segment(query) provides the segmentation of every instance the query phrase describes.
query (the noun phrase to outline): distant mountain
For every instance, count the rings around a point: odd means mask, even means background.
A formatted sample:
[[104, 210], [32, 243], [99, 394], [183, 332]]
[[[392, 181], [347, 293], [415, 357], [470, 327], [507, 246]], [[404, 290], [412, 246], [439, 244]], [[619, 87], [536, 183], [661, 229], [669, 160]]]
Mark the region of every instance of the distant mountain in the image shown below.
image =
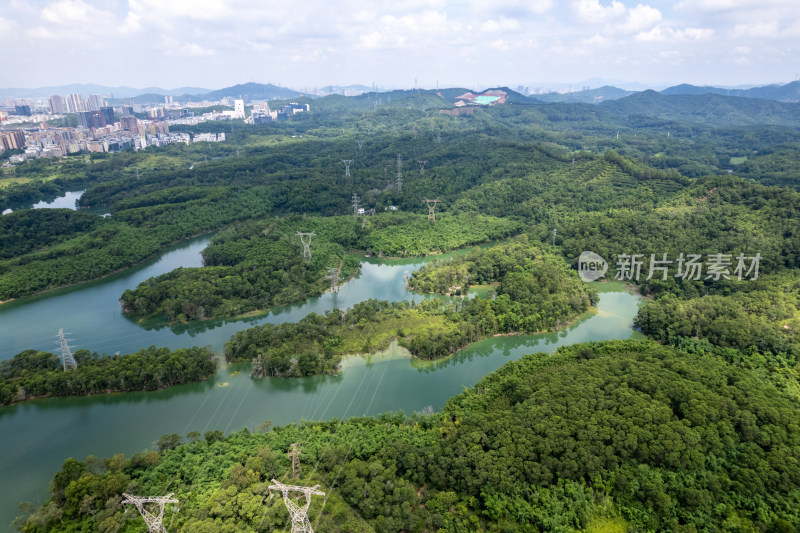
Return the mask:
[[676, 95], [680, 94], [687, 95], [718, 94], [720, 95], [750, 98], [761, 98], [775, 100], [782, 102], [800, 102], [800, 81], [795, 81], [784, 85], [776, 84], [746, 89], [730, 89], [708, 86], [698, 86], [687, 84], [683, 84], [667, 88], [660, 93], [667, 95]]
[[[154, 93], [144, 93], [131, 97], [113, 98], [108, 100], [109, 105], [137, 104], [164, 103], [166, 94]], [[185, 95], [173, 95], [176, 101], [180, 101], [193, 100], [200, 95]]]
[[384, 90], [360, 84], [354, 84], [346, 86], [331, 86], [331, 85], [320, 88], [315, 91], [315, 96], [324, 96], [330, 94], [357, 95], [365, 93], [375, 93], [384, 92]]
[[529, 104], [533, 102], [527, 97], [522, 94], [504, 86], [491, 88], [482, 91], [478, 91], [462, 88], [454, 88], [435, 90], [425, 90], [424, 92], [439, 95], [450, 103], [454, 103], [460, 100], [468, 102], [481, 102], [475, 97], [498, 97], [497, 101], [491, 103], [500, 105], [506, 103]]
[[715, 94], [677, 94], [667, 95], [650, 90], [599, 104], [602, 109], [617, 115], [632, 117], [635, 116], [656, 118], [666, 122], [680, 122], [723, 125], [746, 125], [763, 124], [795, 126], [800, 125], [800, 104], [779, 102], [774, 100], [758, 98], [747, 98]]
[[114, 87], [95, 84], [71, 84], [66, 85], [31, 88], [10, 88], [0, 89], [0, 98], [11, 98], [15, 97], [24, 98], [48, 97], [55, 94], [64, 95], [77, 93], [86, 96], [90, 94], [98, 94], [105, 95], [111, 93], [116, 98], [130, 98], [149, 93], [162, 95], [161, 101], [165, 95], [201, 94], [210, 92], [211, 90], [197, 87], [182, 87], [168, 90], [157, 87], [150, 87], [142, 89], [138, 89], [126, 86], [120, 86]]
[[[255, 100], [285, 99], [303, 97], [303, 93], [290, 89], [269, 84], [261, 84], [251, 83], [240, 84], [212, 91], [203, 89], [201, 92], [192, 94], [187, 92], [193, 88], [175, 89], [168, 93], [150, 92], [127, 98], [115, 98], [110, 102], [115, 105], [127, 103], [139, 104], [154, 103], [164, 103], [164, 95], [173, 95], [176, 102], [196, 102], [206, 100], [214, 101], [223, 98], [245, 98]], [[177, 95], [177, 91], [184, 91]]]
[[203, 99], [215, 100], [221, 98], [227, 97], [238, 98], [246, 96], [251, 99], [279, 99], [294, 98], [304, 96], [304, 93], [290, 89], [270, 84], [251, 83], [240, 84], [199, 95]]
[[688, 84], [679, 84], [662, 90], [660, 93], [664, 95], [691, 95], [714, 94], [728, 95], [730, 90], [711, 86], [699, 86]]
[[188, 86], [190, 87], [180, 87], [175, 89], [167, 90], [157, 87], [148, 87], [141, 89], [139, 94], [147, 94], [147, 93], [164, 95], [175, 96], [180, 96], [189, 94], [194, 95], [199, 95], [211, 92], [211, 89], [200, 88]]
[[561, 93], [555, 92], [529, 95], [529, 97], [538, 101], [552, 103], [552, 102], [571, 103], [599, 103], [605, 101], [617, 99], [634, 94], [634, 91], [625, 90], [612, 86], [605, 86], [594, 89]]

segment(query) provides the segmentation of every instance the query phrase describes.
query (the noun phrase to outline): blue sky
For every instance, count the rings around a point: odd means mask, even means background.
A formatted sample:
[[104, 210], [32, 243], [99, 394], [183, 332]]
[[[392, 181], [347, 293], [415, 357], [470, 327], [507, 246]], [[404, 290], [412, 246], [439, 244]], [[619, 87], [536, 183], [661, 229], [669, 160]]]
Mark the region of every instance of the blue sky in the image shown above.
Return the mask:
[[793, 81], [800, 72], [800, 9], [796, 0], [645, 0], [641, 2], [596, 0], [484, 0], [479, 2], [438, 0], [372, 1], [365, 0], [227, 1], [203, 0], [66, 0], [44, 1], [0, 0], [0, 45], [7, 51], [0, 74], [1, 87], [28, 87], [77, 83], [173, 87], [189, 85], [216, 88], [249, 81], [270, 82], [300, 89], [357, 83], [387, 87], [419, 87], [522, 85], [546, 88], [557, 82], [574, 83], [577, 88], [584, 79], [600, 78], [658, 85], [684, 82], [721, 85], [758, 84]]

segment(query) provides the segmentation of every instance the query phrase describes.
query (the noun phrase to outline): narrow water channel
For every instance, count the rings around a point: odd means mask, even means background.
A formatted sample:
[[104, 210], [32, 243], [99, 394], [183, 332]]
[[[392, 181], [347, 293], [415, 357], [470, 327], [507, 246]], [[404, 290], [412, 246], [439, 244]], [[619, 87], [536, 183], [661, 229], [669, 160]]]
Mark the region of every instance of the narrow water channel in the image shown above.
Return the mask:
[[[560, 346], [587, 341], [630, 337], [638, 300], [619, 285], [600, 285], [601, 295], [597, 311], [558, 333], [533, 336], [497, 337], [482, 341], [446, 360], [428, 363], [412, 359], [398, 346], [370, 357], [346, 358], [340, 375], [252, 380], [248, 374], [249, 364], [222, 365], [216, 377], [206, 382], [179, 386], [161, 391], [76, 398], [39, 400], [0, 408], [0, 516], [0, 530], [14, 518], [20, 500], [41, 504], [47, 497], [47, 484], [67, 457], [83, 459], [90, 454], [102, 457], [121, 452], [129, 455], [152, 446], [154, 441], [164, 434], [219, 429], [227, 432], [257, 426], [266, 419], [278, 426], [304, 419], [331, 419], [401, 410], [410, 413], [428, 407], [439, 410], [447, 399], [509, 361], [533, 352], [552, 352]], [[208, 236], [176, 245], [154, 261], [110, 278], [31, 299], [0, 305], [0, 359], [6, 359], [26, 348], [55, 350], [54, 338], [59, 327], [70, 333], [72, 346], [100, 352], [130, 352], [147, 345], [167, 346], [210, 345], [218, 351], [235, 331], [261, 323], [295, 321], [309, 313], [347, 307], [369, 298], [393, 300], [420, 299], [404, 287], [404, 273], [418, 268], [425, 260], [363, 262], [360, 276], [344, 285], [338, 294], [326, 294], [299, 305], [280, 308], [259, 318], [211, 321], [189, 327], [171, 327], [157, 320], [140, 324], [122, 315], [117, 301], [122, 291], [149, 277], [182, 266], [199, 266], [201, 250], [207, 245]]]

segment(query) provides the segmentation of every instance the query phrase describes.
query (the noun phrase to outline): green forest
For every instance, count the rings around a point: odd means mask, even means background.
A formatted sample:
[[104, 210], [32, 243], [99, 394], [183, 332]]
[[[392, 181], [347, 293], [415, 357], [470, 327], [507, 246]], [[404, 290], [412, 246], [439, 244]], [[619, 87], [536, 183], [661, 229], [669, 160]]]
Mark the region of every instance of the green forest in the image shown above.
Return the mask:
[[168, 349], [151, 346], [132, 354], [107, 356], [79, 349], [73, 355], [78, 367], [65, 369], [61, 357], [52, 353], [29, 350], [22, 352], [7, 360], [0, 361], [0, 406], [35, 398], [48, 397], [82, 396], [96, 394], [155, 390], [175, 385], [205, 380], [214, 375], [216, 368], [213, 352], [207, 348], [181, 348], [173, 351]]
[[[121, 297], [124, 309], [140, 316], [163, 314], [171, 321], [179, 322], [236, 316], [277, 306], [301, 302], [312, 296], [317, 296], [330, 287], [331, 269], [336, 269], [336, 277], [342, 283], [357, 273], [361, 254], [393, 255], [414, 256], [451, 251], [464, 246], [504, 237], [521, 230], [521, 224], [511, 220], [484, 216], [446, 215], [434, 224], [421, 215], [390, 212], [372, 217], [358, 219], [352, 216], [328, 217], [293, 217], [255, 221], [239, 224], [217, 235], [203, 252], [204, 267], [179, 269], [141, 283], [135, 290], [127, 290]], [[310, 240], [311, 259], [305, 258], [298, 232], [315, 234]]]
[[[51, 483], [49, 499], [42, 506], [22, 505], [15, 528], [29, 532], [62, 531], [139, 532], [143, 526], [138, 514], [124, 512], [121, 493], [176, 494], [181, 510], [167, 510], [167, 531], [289, 531], [289, 518], [280, 497], [270, 497], [270, 480], [320, 486], [327, 496], [314, 498], [309, 515], [317, 532], [714, 531], [791, 532], [800, 529], [800, 310], [800, 105], [717, 95], [661, 95], [650, 91], [599, 104], [538, 103], [515, 96], [510, 103], [450, 117], [450, 91], [395, 91], [381, 95], [392, 104], [375, 105], [375, 95], [310, 99], [312, 110], [283, 123], [235, 126], [224, 143], [164, 146], [143, 151], [31, 161], [0, 172], [0, 209], [15, 209], [0, 218], [0, 301], [21, 298], [126, 269], [191, 236], [214, 233], [200, 268], [181, 268], [145, 281], [121, 295], [121, 304], [133, 320], [157, 315], [177, 324], [260, 313], [324, 293], [334, 268], [341, 284], [356, 276], [363, 256], [394, 258], [443, 254], [479, 244], [483, 246], [429, 263], [409, 276], [408, 287], [424, 297], [400, 303], [373, 299], [298, 320], [238, 330], [223, 347], [226, 361], [249, 363], [253, 381], [337, 373], [344, 355], [374, 353], [397, 343], [419, 359], [444, 358], [488, 336], [555, 331], [591, 311], [599, 297], [594, 284], [581, 282], [576, 269], [580, 253], [592, 250], [609, 261], [606, 279], [614, 279], [620, 255], [678, 258], [681, 254], [760, 256], [759, 276], [687, 278], [669, 274], [625, 280], [643, 298], [634, 325], [647, 339], [577, 344], [512, 361], [449, 400], [441, 411], [317, 421], [222, 432], [214, 428], [162, 436], [151, 448], [130, 456], [68, 458]], [[209, 349], [150, 349], [117, 358], [77, 351], [78, 369], [63, 372], [57, 355], [30, 350], [0, 364], [0, 404], [36, 397], [154, 389], [210, 377], [215, 369]], [[79, 211], [23, 208], [34, 202], [83, 189]], [[290, 480], [287, 451], [294, 442], [302, 448], [300, 479]], [[313, 233], [309, 260], [304, 259], [298, 232]], [[437, 199], [436, 220], [429, 220], [425, 199]], [[342, 160], [353, 160], [347, 176]]]
[[[269, 498], [270, 480], [325, 487], [326, 497], [313, 499], [309, 517], [318, 531], [551, 531], [698, 530], [791, 531], [800, 518], [800, 406], [748, 369], [731, 365], [715, 355], [691, 354], [650, 341], [617, 341], [574, 345], [552, 355], [534, 354], [507, 365], [450, 400], [440, 414], [388, 414], [375, 418], [293, 424], [262, 433], [243, 430], [224, 437], [218, 432], [192, 433], [185, 437], [165, 434], [156, 450], [107, 459], [67, 460], [51, 485], [52, 499], [25, 519], [24, 531], [141, 531], [141, 519], [121, 509], [122, 492], [174, 493], [181, 503], [179, 512], [168, 511], [164, 522], [174, 531], [287, 531], [288, 516], [280, 498]], [[289, 480], [286, 452], [293, 442], [302, 447], [301, 478]]]
[[[588, 309], [597, 299], [597, 291], [583, 283], [561, 258], [543, 252], [524, 237], [463, 256], [476, 272], [475, 279], [499, 283], [491, 298], [476, 298], [447, 302], [434, 299], [412, 304], [370, 300], [358, 303], [348, 310], [333, 310], [322, 316], [312, 313], [297, 323], [269, 324], [239, 331], [224, 345], [227, 361], [253, 361], [253, 376], [304, 376], [335, 371], [342, 356], [385, 349], [394, 339], [416, 357], [428, 360], [450, 355], [472, 343], [495, 334], [531, 333], [555, 330]], [[457, 258], [422, 269], [429, 280], [465, 260]], [[414, 286], [418, 274], [409, 282]]]

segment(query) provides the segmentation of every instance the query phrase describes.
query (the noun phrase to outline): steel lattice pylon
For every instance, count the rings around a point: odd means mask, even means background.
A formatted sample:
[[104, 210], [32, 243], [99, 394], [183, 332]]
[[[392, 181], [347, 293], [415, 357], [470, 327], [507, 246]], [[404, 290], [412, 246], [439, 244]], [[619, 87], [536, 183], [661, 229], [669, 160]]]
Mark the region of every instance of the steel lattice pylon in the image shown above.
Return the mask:
[[77, 364], [72, 354], [64, 333], [63, 329], [59, 329], [58, 334], [61, 347], [62, 359], [63, 367], [65, 371], [69, 368], [77, 368]]
[[[124, 499], [121, 503], [125, 505], [131, 504], [135, 505], [146, 523], [149, 533], [166, 533], [166, 529], [162, 525], [165, 505], [169, 503], [177, 504], [180, 502], [173, 498], [173, 492], [163, 497], [138, 497], [123, 493]], [[158, 512], [157, 515], [145, 506], [145, 504], [156, 504]]]
[[345, 166], [345, 174], [346, 178], [351, 176], [350, 171], [350, 166], [353, 162], [352, 158], [349, 160], [341, 160], [341, 161]]
[[[310, 506], [312, 495], [324, 495], [324, 492], [317, 490], [318, 485], [311, 487], [293, 486], [284, 484], [272, 479], [273, 485], [269, 486], [269, 490], [278, 490], [282, 493], [284, 502], [291, 518], [291, 533], [314, 533], [307, 515], [308, 509]], [[304, 494], [306, 501], [305, 505], [301, 507], [293, 500], [289, 496], [289, 492], [298, 492]]]
[[425, 198], [424, 201], [427, 204], [429, 212], [428, 215], [428, 220], [435, 222], [435, 208], [438, 203], [440, 203], [440, 199], [429, 199]]
[[303, 256], [304, 260], [311, 260], [311, 252], [310, 248], [311, 238], [317, 234], [310, 232], [306, 233], [300, 232], [296, 232], [300, 239], [303, 246]]

